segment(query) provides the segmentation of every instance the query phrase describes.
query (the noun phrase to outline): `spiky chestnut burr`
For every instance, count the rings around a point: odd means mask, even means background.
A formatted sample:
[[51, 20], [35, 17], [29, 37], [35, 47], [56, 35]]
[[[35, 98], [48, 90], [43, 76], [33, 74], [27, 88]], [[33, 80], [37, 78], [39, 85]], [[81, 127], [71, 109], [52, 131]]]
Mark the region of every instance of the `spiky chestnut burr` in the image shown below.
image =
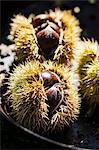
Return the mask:
[[71, 73], [67, 71], [67, 67], [66, 69], [63, 65], [58, 65], [50, 61], [46, 62], [42, 64], [38, 62], [32, 61], [30, 62], [26, 62], [25, 65], [21, 65], [16, 68], [12, 74], [9, 80], [9, 85], [8, 89], [9, 101], [13, 104], [11, 105], [12, 109], [11, 115], [12, 114], [14, 115], [13, 116], [19, 123], [28, 128], [31, 130], [40, 132], [55, 131], [62, 130], [66, 124], [67, 125], [68, 125], [74, 121], [78, 116], [79, 112], [80, 102], [77, 91], [75, 91], [75, 89], [72, 83], [71, 77]]
[[42, 60], [49, 59], [56, 61], [59, 63], [62, 63], [69, 64], [74, 55], [76, 46], [76, 44], [79, 40], [79, 38], [81, 30], [79, 26], [79, 22], [71, 13], [71, 11], [62, 11], [58, 9], [56, 9], [55, 12], [51, 10], [47, 13], [36, 16], [33, 16], [33, 18], [32, 22], [29, 22], [29, 19], [26, 18], [22, 16], [18, 15], [13, 19], [12, 18], [13, 23], [11, 25], [10, 39], [14, 41], [16, 45], [17, 56], [20, 58], [23, 57], [23, 53], [25, 53], [24, 58], [26, 58], [29, 56], [34, 55], [32, 56]]
[[80, 43], [81, 44], [77, 46], [79, 46], [79, 54], [76, 55], [75, 59], [77, 60], [77, 64], [76, 68], [78, 68], [76, 70], [82, 80], [83, 76], [84, 78], [86, 74], [86, 68], [87, 70], [86, 65], [87, 65], [91, 63], [92, 63], [92, 62], [96, 57], [98, 54], [98, 46], [97, 42], [94, 42], [94, 40], [90, 41], [89, 39], [87, 40], [84, 39], [84, 42]]
[[62, 11], [59, 9], [55, 9], [55, 12], [51, 10], [50, 10], [49, 14], [54, 17], [55, 17], [55, 20], [60, 20], [61, 24], [61, 27], [63, 31], [62, 44], [60, 41], [60, 45], [57, 48], [55, 52], [55, 54], [53, 60], [57, 61], [59, 63], [63, 63], [67, 64], [67, 65], [71, 63], [71, 61], [74, 57], [76, 49], [77, 44], [80, 39], [80, 35], [81, 31], [79, 24], [79, 21], [75, 18], [77, 17], [73, 16], [71, 11], [65, 11], [67, 10]]
[[99, 104], [99, 48], [98, 43], [93, 41], [94, 40], [90, 41], [88, 38], [88, 40], [84, 40], [83, 44], [81, 48], [81, 50], [79, 54], [76, 59], [77, 59], [77, 65], [76, 72], [78, 73], [80, 82], [80, 90], [82, 97], [83, 100], [87, 100], [86, 101], [89, 105], [89, 109], [87, 115], [90, 116], [92, 115], [94, 111], [97, 104]]
[[19, 14], [20, 15], [16, 15], [12, 20], [14, 22], [10, 24], [11, 26], [10, 35], [8, 37], [11, 41], [15, 43], [15, 47], [16, 57], [17, 55], [16, 59], [21, 62], [26, 60], [29, 57], [35, 58], [37, 59], [39, 57], [38, 52], [38, 47], [35, 40], [35, 33], [33, 28], [31, 24], [30, 25], [30, 20], [28, 19], [24, 16]]
[[89, 109], [87, 113], [87, 116], [91, 116], [93, 113], [95, 109], [96, 105], [99, 105], [99, 60], [94, 60], [93, 62], [88, 65], [86, 65], [87, 69], [86, 71], [86, 75], [82, 80], [82, 86], [81, 90], [83, 91], [83, 98], [84, 98], [88, 101], [89, 105]]

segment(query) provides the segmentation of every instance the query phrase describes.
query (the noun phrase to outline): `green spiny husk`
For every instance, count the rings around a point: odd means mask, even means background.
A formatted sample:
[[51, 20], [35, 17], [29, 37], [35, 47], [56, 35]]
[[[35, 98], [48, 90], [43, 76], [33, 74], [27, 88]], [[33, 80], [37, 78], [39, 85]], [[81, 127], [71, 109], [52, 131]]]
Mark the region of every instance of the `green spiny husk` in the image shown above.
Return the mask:
[[77, 19], [73, 14], [72, 16], [72, 12], [70, 10], [68, 11], [61, 11], [60, 9], [56, 9], [55, 12], [51, 11], [50, 13], [51, 15], [55, 15], [57, 19], [58, 17], [59, 19], [60, 20], [62, 24], [63, 34], [63, 43], [60, 45], [59, 46], [56, 50], [55, 52], [54, 59], [56, 61], [59, 63], [65, 63], [66, 65], [70, 65], [71, 61], [74, 57], [76, 48], [78, 41], [80, 41], [80, 36], [81, 30], [79, 25], [79, 21]]
[[97, 104], [99, 104], [99, 47], [97, 43], [92, 40], [93, 41], [87, 40], [85, 40], [82, 47], [81, 46], [81, 51], [77, 59], [77, 68], [76, 70], [79, 76], [80, 84], [80, 91], [82, 96], [82, 100], [86, 100], [86, 101], [89, 105], [88, 116], [92, 115], [94, 111]]
[[[26, 62], [25, 65], [21, 65], [17, 67], [16, 68], [12, 74], [9, 80], [9, 85], [8, 89], [9, 101], [13, 104], [11, 105], [12, 109], [11, 114], [17, 122], [25, 127], [29, 128], [31, 130], [39, 132], [52, 131], [59, 131], [63, 129], [66, 125], [68, 125], [73, 122], [78, 117], [80, 105], [80, 100], [77, 92], [74, 87], [72, 83], [71, 76], [71, 72], [66, 71], [67, 68], [61, 65], [58, 65], [50, 61], [46, 62], [42, 64], [37, 61], [29, 61], [31, 62]], [[62, 102], [57, 109], [56, 109], [51, 118], [49, 118], [48, 114], [49, 110], [48, 101], [46, 94], [46, 87], [45, 89], [42, 82], [39, 78], [39, 74], [40, 72], [48, 70], [55, 72], [59, 77], [60, 77], [61, 81], [60, 83], [63, 89], [64, 93], [64, 98]]]
[[16, 57], [17, 55], [17, 60], [21, 62], [23, 61], [27, 61], [26, 60], [28, 57], [31, 58], [39, 59], [38, 51], [38, 47], [36, 43], [35, 36], [34, 36], [35, 34], [32, 24], [30, 24], [29, 18], [28, 20], [25, 16], [18, 14], [20, 15], [16, 15], [12, 20], [14, 22], [10, 24], [11, 26], [9, 38], [13, 43], [14, 41], [16, 48], [15, 46]]
[[98, 104], [99, 104], [99, 62], [98, 60], [94, 60], [91, 64], [87, 65], [86, 64], [87, 69], [86, 71], [86, 75], [82, 80], [82, 89], [84, 94], [83, 97], [88, 99], [90, 102], [90, 103], [94, 103], [94, 102]]

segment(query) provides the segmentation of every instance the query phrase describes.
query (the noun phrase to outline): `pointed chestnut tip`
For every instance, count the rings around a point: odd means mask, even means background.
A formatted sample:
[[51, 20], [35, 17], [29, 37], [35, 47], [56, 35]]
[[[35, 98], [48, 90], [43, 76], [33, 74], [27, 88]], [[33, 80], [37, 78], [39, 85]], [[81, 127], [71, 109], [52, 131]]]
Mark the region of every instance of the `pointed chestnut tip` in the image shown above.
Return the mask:
[[59, 77], [56, 73], [49, 71], [45, 71], [40, 74], [40, 79], [43, 80], [44, 84], [45, 87], [49, 88], [55, 84], [55, 83], [59, 83], [60, 82], [60, 78]]

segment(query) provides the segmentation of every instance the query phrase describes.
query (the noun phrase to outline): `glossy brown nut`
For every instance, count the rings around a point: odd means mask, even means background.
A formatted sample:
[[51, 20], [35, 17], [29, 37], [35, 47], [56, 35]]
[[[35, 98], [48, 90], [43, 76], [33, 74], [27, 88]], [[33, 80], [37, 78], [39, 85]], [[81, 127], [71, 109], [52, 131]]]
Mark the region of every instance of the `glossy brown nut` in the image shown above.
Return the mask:
[[60, 79], [58, 75], [56, 73], [49, 71], [44, 71], [46, 72], [42, 72], [40, 75], [40, 79], [42, 79], [44, 83], [44, 86], [48, 88], [49, 88], [55, 84], [55, 83], [59, 83]]
[[[47, 102], [50, 107], [49, 107], [49, 115], [51, 116], [60, 105], [59, 104], [60, 104], [61, 100], [62, 100], [62, 92], [59, 87], [57, 87], [57, 84], [54, 84], [52, 87], [46, 91], [46, 94], [48, 99], [48, 102]], [[58, 105], [59, 105], [59, 106]]]
[[37, 37], [38, 43], [40, 46], [40, 47], [45, 54], [45, 50], [47, 50], [46, 54], [47, 53], [51, 53], [51, 51], [55, 49], [59, 43], [59, 34], [55, 31], [49, 26], [46, 27], [46, 28], [37, 33]]
[[52, 29], [58, 33], [60, 36], [60, 27], [58, 26], [53, 22], [48, 22], [48, 23]]
[[[37, 17], [33, 17], [33, 19], [32, 23], [35, 29], [38, 25], [39, 26], [43, 23], [45, 23], [48, 19], [50, 22], [54, 22], [55, 24], [54, 20], [55, 19], [51, 17], [47, 14], [41, 14], [39, 15], [35, 16]], [[59, 24], [57, 23], [56, 23], [57, 25]]]
[[33, 18], [33, 26], [35, 30], [35, 32], [37, 39], [38, 45], [40, 49], [39, 50], [39, 54], [43, 55], [46, 59], [50, 59], [53, 58], [54, 54], [54, 52], [58, 46], [59, 42], [60, 34], [60, 28], [57, 22], [55, 22], [54, 18], [47, 14], [42, 14], [40, 15], [39, 15]]
[[38, 25], [39, 26], [44, 23], [48, 20], [48, 15], [44, 14], [40, 14], [42, 15], [39, 15], [33, 18], [33, 22], [32, 23], [35, 29]]

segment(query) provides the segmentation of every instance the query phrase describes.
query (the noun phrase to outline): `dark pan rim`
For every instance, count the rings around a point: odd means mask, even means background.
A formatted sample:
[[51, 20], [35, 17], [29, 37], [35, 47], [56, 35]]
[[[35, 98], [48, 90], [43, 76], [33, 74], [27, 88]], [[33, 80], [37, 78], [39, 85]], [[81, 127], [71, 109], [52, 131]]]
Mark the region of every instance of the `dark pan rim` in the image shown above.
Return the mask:
[[32, 135], [37, 138], [47, 142], [53, 144], [62, 148], [67, 148], [73, 150], [89, 150], [91, 149], [77, 147], [73, 145], [66, 144], [59, 142], [56, 141], [48, 138], [40, 135], [24, 127], [20, 125], [11, 118], [7, 116], [7, 115], [4, 111], [0, 103], [0, 110], [2, 114], [5, 118], [6, 119], [9, 121], [10, 121], [10, 123], [14, 125], [25, 132], [31, 135]]

